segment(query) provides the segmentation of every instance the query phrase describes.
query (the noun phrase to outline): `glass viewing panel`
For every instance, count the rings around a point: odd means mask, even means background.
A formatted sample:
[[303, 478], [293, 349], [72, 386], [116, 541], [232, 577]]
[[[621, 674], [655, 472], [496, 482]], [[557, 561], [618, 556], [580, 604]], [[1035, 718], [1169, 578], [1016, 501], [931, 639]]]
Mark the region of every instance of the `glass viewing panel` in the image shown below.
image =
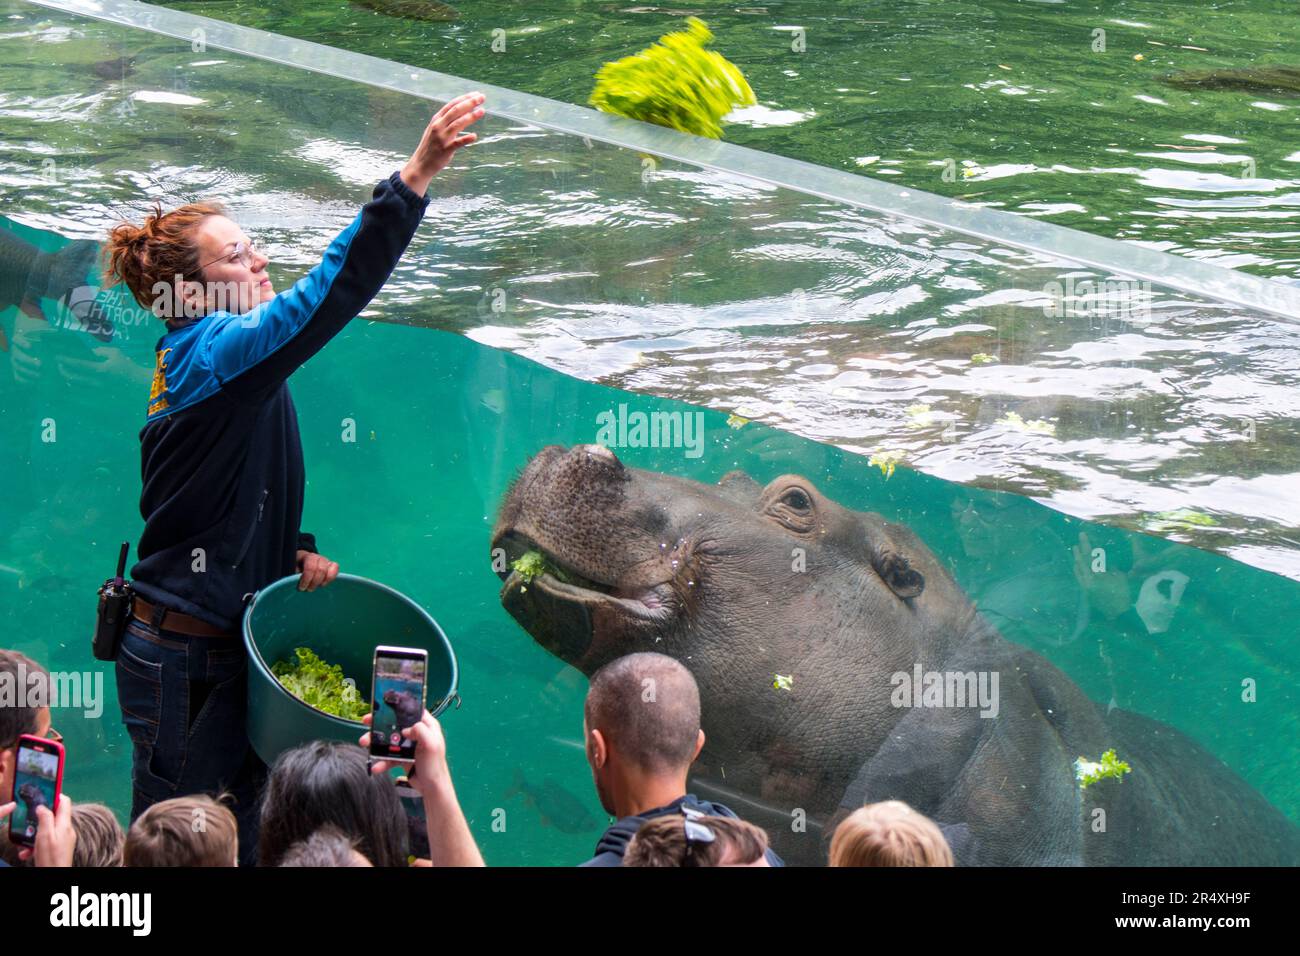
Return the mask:
[[[607, 820], [593, 789], [582, 742], [583, 672], [595, 645], [670, 652], [688, 662], [702, 683], [706, 746], [691, 785], [765, 827], [790, 861], [824, 861], [821, 827], [860, 799], [899, 794], [943, 822], [971, 861], [1017, 860], [1019, 821], [1041, 818], [1053, 837], [1039, 862], [1122, 862], [1172, 841], [1214, 863], [1210, 819], [1174, 817], [1160, 786], [1201, 807], [1213, 785], [1300, 820], [1298, 685], [1300, 383], [1297, 326], [1280, 317], [721, 170], [488, 115], [475, 144], [434, 180], [426, 220], [379, 299], [292, 379], [309, 475], [304, 525], [343, 570], [385, 582], [429, 609], [456, 647], [464, 706], [442, 717], [461, 800], [489, 864], [572, 864], [588, 857]], [[68, 793], [128, 812], [131, 745], [120, 722], [112, 672], [88, 652], [95, 593], [123, 540], [138, 541], [139, 444], [161, 323], [95, 277], [98, 242], [121, 216], [139, 222], [147, 206], [219, 197], [268, 257], [277, 289], [303, 276], [385, 176], [403, 164], [436, 106], [430, 100], [10, 0], [0, 0], [0, 271], [0, 420], [10, 484], [0, 514], [0, 597], [14, 646], [55, 670], [104, 680], [98, 708], [57, 709], [53, 720], [68, 741]], [[646, 544], [657, 534], [692, 570], [666, 623], [635, 629], [594, 616], [596, 631], [544, 648], [505, 608], [491, 553], [493, 525], [514, 479], [543, 448], [601, 442], [636, 473], [621, 507], [577, 509], [572, 535], [610, 549], [599, 556], [548, 554], [557, 566], [612, 567], [661, 559]], [[890, 700], [918, 672], [1000, 677], [1000, 705], [930, 711]], [[1133, 774], [1077, 790], [1073, 762], [1114, 746]], [[804, 539], [781, 476], [795, 475], [828, 538]], [[539, 488], [563, 476], [582, 451], [538, 458]], [[926, 753], [941, 719], [963, 726], [957, 753]], [[542, 596], [506, 595], [521, 617], [559, 614]], [[921, 593], [887, 553], [925, 570]], [[888, 751], [886, 728], [907, 737], [912, 758]], [[1096, 806], [1110, 811], [1110, 837], [1088, 829]], [[1033, 755], [1007, 764], [989, 753]]]

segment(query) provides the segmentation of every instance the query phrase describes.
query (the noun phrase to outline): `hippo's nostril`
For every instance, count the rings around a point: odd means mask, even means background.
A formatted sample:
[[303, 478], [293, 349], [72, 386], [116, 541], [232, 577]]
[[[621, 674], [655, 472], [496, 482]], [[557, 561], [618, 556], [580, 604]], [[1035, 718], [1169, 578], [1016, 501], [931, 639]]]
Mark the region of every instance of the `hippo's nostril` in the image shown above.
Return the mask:
[[613, 451], [606, 446], [599, 444], [587, 444], [579, 446], [577, 449], [584, 453], [590, 458], [607, 461], [621, 468], [622, 464]]

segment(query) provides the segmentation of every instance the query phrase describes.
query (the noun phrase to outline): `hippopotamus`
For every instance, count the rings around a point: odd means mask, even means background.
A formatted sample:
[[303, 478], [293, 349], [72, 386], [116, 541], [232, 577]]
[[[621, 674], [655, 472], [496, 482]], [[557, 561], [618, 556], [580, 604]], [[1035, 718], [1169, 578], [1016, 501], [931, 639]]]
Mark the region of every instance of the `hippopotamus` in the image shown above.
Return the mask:
[[421, 702], [417, 696], [405, 691], [399, 691], [390, 688], [384, 692], [382, 700], [393, 710], [398, 728], [404, 728], [412, 726], [420, 721], [422, 716]]
[[[604, 445], [548, 446], [535, 455], [505, 495], [491, 542], [512, 563], [528, 552], [542, 552], [546, 570], [528, 578], [496, 561], [503, 606], [542, 647], [587, 675], [623, 654], [648, 650], [673, 655], [692, 671], [700, 687], [705, 745], [692, 770], [690, 787], [766, 827], [779, 854], [794, 863], [822, 864], [835, 822], [862, 803], [900, 798], [941, 824], [959, 865], [1293, 865], [1300, 862], [1300, 830], [1205, 748], [1169, 726], [1123, 710], [1100, 708], [1046, 658], [1001, 636], [978, 612], [943, 564], [906, 525], [835, 503], [803, 476], [787, 473], [764, 485], [735, 470], [713, 485], [627, 466]], [[902, 691], [932, 674], [965, 676], [997, 697], [978, 705]], [[1130, 770], [1083, 785], [1077, 758], [1095, 761], [1112, 748]]]
[[30, 826], [35, 826], [37, 822], [37, 808], [41, 806], [49, 806], [47, 799], [43, 791], [37, 786], [29, 782], [21, 785], [18, 789], [19, 798], [24, 802], [26, 810], [25, 818]]

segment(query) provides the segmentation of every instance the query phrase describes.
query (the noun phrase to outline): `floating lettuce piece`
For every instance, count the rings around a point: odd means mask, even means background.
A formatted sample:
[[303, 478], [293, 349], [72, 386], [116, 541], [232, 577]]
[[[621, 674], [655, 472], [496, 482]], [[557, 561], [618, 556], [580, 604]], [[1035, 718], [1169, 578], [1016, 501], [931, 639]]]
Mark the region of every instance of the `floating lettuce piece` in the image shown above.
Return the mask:
[[296, 697], [314, 708], [344, 719], [358, 721], [371, 709], [353, 683], [346, 682], [341, 666], [326, 664], [310, 648], [300, 647], [295, 649], [296, 662], [278, 661], [271, 666], [272, 673], [283, 687]]
[[997, 357], [989, 353], [978, 352], [971, 355], [971, 362], [976, 365], [993, 363], [998, 361]]
[[792, 691], [793, 675], [782, 675], [774, 674], [773, 687], [777, 690], [781, 690]]
[[1184, 508], [1171, 511], [1160, 512], [1146, 519], [1145, 524], [1147, 530], [1158, 533], [1182, 530], [1194, 530], [1200, 527], [1210, 527], [1217, 526], [1218, 522], [1210, 516], [1191, 509]]
[[1012, 411], [1003, 416], [998, 423], [1026, 433], [1035, 433], [1054, 436], [1056, 428], [1055, 424], [1039, 419], [1026, 421], [1017, 413]]
[[905, 411], [909, 418], [907, 423], [907, 427], [912, 428], [920, 428], [925, 427], [933, 423], [934, 419], [931, 406], [927, 404], [915, 404], [907, 407]]
[[750, 419], [731, 413], [725, 423], [733, 429], [740, 429], [750, 422]]
[[1119, 760], [1113, 748], [1102, 754], [1100, 761], [1090, 761], [1081, 756], [1076, 761], [1074, 765], [1077, 780], [1081, 791], [1105, 778], [1113, 778], [1121, 781], [1124, 774], [1132, 772], [1130, 765], [1126, 762]]
[[756, 96], [738, 68], [718, 53], [703, 49], [714, 37], [703, 21], [690, 16], [684, 31], [665, 34], [659, 41], [637, 54], [604, 64], [596, 75], [596, 84], [588, 102], [600, 110], [718, 140], [722, 132], [719, 120], [738, 106], [756, 104]]
[[903, 460], [904, 452], [897, 450], [888, 450], [871, 455], [868, 462], [869, 467], [874, 466], [879, 467], [886, 480], [890, 478], [894, 472], [895, 466]]

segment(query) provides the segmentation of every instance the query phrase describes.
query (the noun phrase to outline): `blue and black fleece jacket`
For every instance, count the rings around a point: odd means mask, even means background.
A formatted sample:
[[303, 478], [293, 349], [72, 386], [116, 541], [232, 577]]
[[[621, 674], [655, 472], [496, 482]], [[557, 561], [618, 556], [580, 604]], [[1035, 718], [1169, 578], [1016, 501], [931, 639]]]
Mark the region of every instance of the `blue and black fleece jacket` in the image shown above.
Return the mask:
[[331, 242], [321, 262], [291, 288], [244, 314], [217, 311], [167, 333], [157, 343], [155, 373], [146, 423], [141, 432], [143, 487], [140, 506], [145, 525], [131, 573], [134, 588], [149, 601], [233, 631], [238, 630], [245, 596], [296, 570], [296, 550], [316, 551], [315, 538], [300, 531], [306, 474], [296, 412], [285, 380], [366, 307], [384, 285], [417, 230], [430, 199], [414, 194], [396, 172], [379, 184], [354, 221]]

